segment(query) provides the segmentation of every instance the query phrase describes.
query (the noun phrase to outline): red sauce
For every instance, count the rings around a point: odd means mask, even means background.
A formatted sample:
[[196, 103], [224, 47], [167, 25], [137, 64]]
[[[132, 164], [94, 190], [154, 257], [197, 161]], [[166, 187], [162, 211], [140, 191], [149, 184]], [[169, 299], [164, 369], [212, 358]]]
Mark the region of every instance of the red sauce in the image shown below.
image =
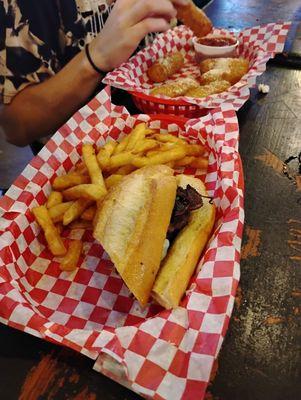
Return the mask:
[[198, 43], [202, 44], [203, 45], [217, 47], [221, 47], [234, 45], [237, 41], [237, 40], [231, 37], [224, 37], [220, 36], [218, 37], [206, 37], [198, 39]]

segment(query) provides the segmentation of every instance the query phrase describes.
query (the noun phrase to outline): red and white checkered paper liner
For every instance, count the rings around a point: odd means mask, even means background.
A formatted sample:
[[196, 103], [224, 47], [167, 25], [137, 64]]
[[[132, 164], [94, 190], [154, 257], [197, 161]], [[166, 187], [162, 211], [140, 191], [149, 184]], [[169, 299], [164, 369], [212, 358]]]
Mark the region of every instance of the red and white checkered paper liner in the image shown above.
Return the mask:
[[[249, 88], [255, 85], [257, 76], [261, 75], [265, 71], [267, 61], [277, 53], [282, 52], [291, 23], [286, 21], [285, 23], [273, 23], [246, 29], [240, 32], [238, 36], [240, 43], [238, 50], [238, 55], [249, 60], [250, 68], [247, 74], [237, 83], [224, 92], [199, 99], [183, 96], [175, 99], [167, 98], [171, 101], [183, 101], [200, 106], [200, 108], [216, 108], [225, 103], [231, 103], [235, 110], [240, 109], [250, 96], [250, 92]], [[200, 77], [199, 67], [194, 61], [195, 53], [192, 42], [193, 34], [191, 30], [185, 26], [180, 26], [159, 35], [151, 45], [142, 50], [125, 63], [107, 75], [103, 82], [112, 86], [126, 90], [142, 93], [146, 95], [150, 95], [150, 90], [156, 86], [149, 79], [146, 73], [148, 69], [155, 61], [171, 52], [181, 51], [185, 57], [185, 65], [179, 73], [173, 75], [172, 79], [165, 81], [168, 83], [182, 77]], [[214, 33], [219, 34], [235, 34], [222, 29], [214, 29]], [[168, 99], [164, 96], [157, 96], [163, 98]], [[151, 96], [148, 101], [155, 97]]]
[[[172, 117], [166, 120], [144, 115], [130, 116], [125, 108], [111, 105], [108, 87], [86, 106], [76, 113], [53, 137], [25, 169], [0, 202], [0, 322], [39, 337], [67, 346], [96, 360], [95, 368], [147, 398], [162, 399], [199, 399], [203, 398], [214, 360], [218, 353], [228, 326], [240, 273], [239, 265], [241, 240], [244, 220], [243, 197], [243, 176], [238, 151], [238, 125], [235, 111], [227, 104], [200, 119], [190, 120], [182, 130]], [[148, 121], [151, 127], [185, 136], [190, 140], [205, 143], [209, 149], [209, 168], [205, 180], [208, 192], [214, 199], [218, 212], [215, 231], [200, 264], [202, 268], [196, 275], [187, 296], [183, 300], [180, 307], [172, 311], [167, 311], [154, 304], [141, 309], [115, 271], [111, 262], [98, 243], [93, 240], [92, 231], [72, 230], [65, 238], [81, 238], [84, 242], [84, 256], [78, 269], [72, 272], [61, 272], [58, 266], [58, 259], [53, 257], [45, 245], [45, 241], [30, 211], [36, 205], [43, 204], [50, 192], [53, 178], [70, 170], [80, 158], [82, 142], [91, 142], [101, 146], [107, 139], [114, 140], [127, 133], [138, 121]], [[197, 171], [188, 168], [183, 172], [197, 175]]]

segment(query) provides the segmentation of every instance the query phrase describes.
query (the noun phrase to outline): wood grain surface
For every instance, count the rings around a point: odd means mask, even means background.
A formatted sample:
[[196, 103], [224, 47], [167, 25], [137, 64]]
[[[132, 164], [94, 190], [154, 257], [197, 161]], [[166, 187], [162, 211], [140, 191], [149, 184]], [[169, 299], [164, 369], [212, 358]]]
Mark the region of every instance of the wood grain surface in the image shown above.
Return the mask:
[[254, 88], [250, 101], [238, 112], [240, 124], [240, 151], [243, 161], [246, 188], [245, 199], [246, 222], [242, 252], [240, 285], [242, 294], [237, 308], [237, 302], [227, 335], [219, 359], [219, 368], [214, 383], [210, 389], [213, 399], [229, 400], [278, 399], [296, 400], [300, 391], [300, 298], [294, 293], [299, 293], [300, 285], [301, 249], [301, 206], [297, 183], [286, 178], [282, 173], [283, 163], [289, 156], [298, 154], [301, 149], [301, 109], [297, 111], [301, 96], [301, 71], [282, 69], [273, 66], [258, 80], [270, 85], [270, 92], [267, 96], [259, 95]]
[[[300, 378], [300, 369], [301, 229], [301, 181], [294, 163], [290, 167], [295, 179], [290, 180], [282, 174], [283, 161], [301, 151], [301, 71], [270, 65], [259, 81], [270, 85], [270, 94], [261, 96], [254, 88], [250, 99], [238, 113], [240, 124], [240, 151], [243, 161], [246, 188], [245, 199], [246, 223], [242, 252], [240, 285], [236, 297], [234, 313], [218, 361], [215, 365], [206, 398], [208, 400], [298, 400], [301, 391]], [[62, 399], [83, 400], [134, 400], [140, 397], [92, 370], [92, 361], [78, 354], [1, 325], [0, 330], [0, 399], [11, 400], [58, 400]], [[214, 0], [206, 10], [216, 26], [230, 27], [238, 29], [262, 23], [292, 19], [296, 27], [301, 18], [300, 0]], [[127, 104], [132, 112], [136, 111], [125, 94], [116, 93], [114, 101]], [[296, 30], [292, 30], [288, 46], [291, 46]]]

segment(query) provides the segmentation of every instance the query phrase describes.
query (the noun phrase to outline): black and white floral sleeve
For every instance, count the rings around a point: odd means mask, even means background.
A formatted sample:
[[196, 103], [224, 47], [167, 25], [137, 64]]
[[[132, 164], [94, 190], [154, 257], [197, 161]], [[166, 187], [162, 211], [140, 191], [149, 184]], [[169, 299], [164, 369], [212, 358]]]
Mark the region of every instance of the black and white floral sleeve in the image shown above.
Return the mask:
[[[9, 104], [16, 94], [29, 85], [39, 83], [54, 75], [98, 34], [107, 20], [108, 16], [114, 5], [114, 1], [99, 0], [0, 0], [0, 103]], [[150, 34], [149, 41], [154, 38]], [[145, 46], [145, 40], [140, 45]]]
[[[28, 0], [0, 0], [0, 103], [9, 103], [16, 94], [30, 84], [40, 83], [57, 72], [60, 68], [59, 55], [60, 50], [59, 41], [59, 30], [60, 22], [58, 12], [52, 1], [46, 0], [33, 0], [29, 2]], [[51, 27], [49, 36], [49, 26]]]

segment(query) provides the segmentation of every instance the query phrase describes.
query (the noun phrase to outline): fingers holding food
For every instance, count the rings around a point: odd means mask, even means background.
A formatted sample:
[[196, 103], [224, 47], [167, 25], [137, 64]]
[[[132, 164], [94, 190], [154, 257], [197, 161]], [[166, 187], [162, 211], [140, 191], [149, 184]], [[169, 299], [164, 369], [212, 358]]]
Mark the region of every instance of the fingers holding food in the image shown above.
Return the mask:
[[166, 81], [170, 77], [177, 72], [183, 67], [184, 63], [184, 58], [181, 52], [176, 52], [158, 60], [148, 69], [147, 74], [150, 80], [157, 83]]

